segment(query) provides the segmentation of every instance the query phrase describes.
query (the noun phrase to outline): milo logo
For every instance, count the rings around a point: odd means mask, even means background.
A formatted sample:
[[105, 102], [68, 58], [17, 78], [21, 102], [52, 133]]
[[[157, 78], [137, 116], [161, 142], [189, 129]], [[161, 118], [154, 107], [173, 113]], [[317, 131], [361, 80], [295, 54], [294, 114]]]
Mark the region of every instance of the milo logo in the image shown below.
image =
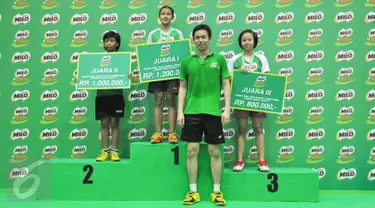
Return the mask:
[[196, 24], [194, 23], [200, 24], [204, 21], [205, 21], [206, 16], [205, 13], [201, 12], [202, 13], [192, 13], [187, 17], [186, 22], [188, 24]]
[[310, 152], [309, 150], [309, 155], [306, 161], [306, 163], [313, 164], [318, 163], [324, 160], [324, 156], [321, 155], [324, 153], [324, 146], [320, 145], [322, 146], [315, 146], [311, 147]]
[[30, 96], [30, 92], [29, 90], [25, 90], [19, 91], [21, 90], [16, 90], [11, 96], [11, 100], [12, 102], [21, 101], [19, 100], [23, 101], [27, 100]]
[[87, 0], [73, 0], [72, 5], [70, 5], [70, 8], [73, 9], [78, 9], [76, 10], [84, 8], [87, 6], [88, 6], [88, 2], [85, 1]]
[[144, 117], [146, 110], [147, 109], [144, 106], [140, 107], [134, 107], [131, 111], [130, 121], [131, 120], [129, 123], [139, 123], [143, 121], [144, 121]]
[[137, 129], [136, 130], [135, 128], [131, 130], [128, 135], [128, 139], [131, 140], [129, 141], [137, 139], [140, 140], [144, 138], [146, 136], [147, 132], [145, 128]]
[[349, 68], [341, 68], [338, 73], [338, 77], [336, 81], [335, 80], [336, 85], [343, 85], [351, 83], [353, 81], [352, 77], [354, 70], [352, 67], [347, 67]]
[[131, 15], [128, 20], [128, 24], [132, 25], [137, 24], [141, 24], [145, 23], [147, 19], [147, 15], [146, 13], [142, 13], [138, 14], [135, 13]]
[[21, 86], [28, 83], [29, 81], [29, 77], [28, 79], [29, 73], [29, 69], [27, 68], [23, 68], [25, 69], [18, 69], [15, 71], [13, 81], [10, 83], [14, 86]]
[[348, 129], [342, 129], [338, 131], [336, 135], [336, 139], [340, 141], [347, 139], [348, 140], [352, 140], [355, 136], [356, 133], [354, 129], [352, 128]]
[[20, 62], [25, 63], [29, 61], [30, 60], [30, 56], [31, 56], [30, 52], [16, 52], [12, 57], [12, 63], [18, 63]]
[[372, 12], [367, 13], [365, 19], [365, 23], [370, 23], [375, 21], [375, 12], [371, 11]]
[[50, 124], [56, 122], [57, 120], [58, 107], [48, 107], [44, 109], [42, 120], [39, 122], [42, 124]]
[[22, 24], [26, 25], [27, 24], [31, 21], [31, 15], [28, 13], [24, 13], [26, 14], [17, 14], [13, 17], [12, 21], [12, 25], [17, 25]]
[[29, 40], [26, 39], [29, 38], [30, 34], [29, 30], [19, 30], [21, 31], [17, 31], [15, 35], [15, 39], [13, 43], [12, 42], [12, 47], [17, 48], [27, 46], [29, 44]]
[[351, 11], [347, 12], [339, 12], [335, 17], [334, 21], [335, 23], [350, 22], [352, 21], [354, 17], [354, 13]]
[[335, 161], [339, 164], [346, 164], [350, 163], [355, 160], [355, 157], [353, 155], [355, 152], [355, 147], [353, 146], [345, 146], [343, 147], [342, 147], [339, 153], [339, 156], [337, 160]]
[[230, 13], [221, 13], [217, 16], [216, 20], [216, 24], [219, 24], [228, 23], [228, 24], [234, 21], [235, 17], [235, 14], [232, 12], [228, 12]]
[[340, 51], [336, 54], [335, 59], [336, 63], [337, 62], [347, 61], [347, 62], [352, 60], [354, 57], [354, 52], [353, 50], [350, 50], [346, 51]]
[[305, 98], [307, 101], [316, 100], [320, 100], [324, 97], [325, 93], [326, 92], [322, 89], [317, 89], [319, 90], [309, 90], [306, 94]]
[[310, 12], [306, 15], [305, 19], [305, 23], [309, 24], [314, 22], [319, 23], [324, 19], [324, 13], [320, 11], [318, 12]]
[[[133, 31], [130, 42], [128, 45], [130, 46], [128, 47], [135, 47], [137, 45], [142, 44], [146, 42], [144, 39], [146, 35], [146, 31], [144, 30], [137, 30]], [[133, 62], [133, 59], [132, 60]]]
[[321, 61], [324, 57], [324, 51], [322, 50], [319, 50], [315, 51], [310, 51], [306, 54], [305, 59], [306, 62], [319, 61]]
[[53, 128], [51, 129], [44, 129], [40, 134], [40, 139], [43, 140], [51, 139], [52, 140], [56, 138], [56, 136], [57, 138], [59, 134], [59, 130], [57, 128]]
[[281, 115], [280, 114], [275, 122], [278, 124], [283, 124], [292, 122], [294, 119], [292, 115], [294, 110], [292, 106], [287, 106], [289, 107], [283, 107]]
[[285, 129], [283, 128], [279, 130], [276, 134], [275, 139], [278, 140], [284, 140], [284, 139], [288, 140], [292, 139], [295, 135], [295, 130], [292, 128]]
[[73, 35], [73, 39], [70, 45], [72, 47], [81, 47], [87, 44], [89, 42], [86, 39], [88, 35], [88, 31], [86, 30], [77, 30]]
[[70, 95], [69, 100], [72, 102], [80, 100], [83, 101], [87, 99], [89, 95], [88, 91], [86, 90], [77, 90], [73, 91]]
[[84, 14], [75, 14], [71, 17], [70, 22], [71, 25], [84, 24], [86, 24], [89, 20], [89, 15], [86, 13], [82, 13]]
[[294, 151], [294, 146], [292, 145], [288, 145], [290, 146], [282, 146], [279, 151], [279, 155], [277, 159], [276, 158], [276, 163], [280, 163], [281, 164], [285, 163], [289, 163], [293, 161], [294, 160], [294, 156], [292, 155]]
[[111, 61], [111, 56], [109, 55], [105, 55], [107, 56], [103, 56], [101, 61], [100, 66], [103, 67], [109, 66], [111, 64], [110, 59]]
[[367, 46], [374, 46], [375, 44], [375, 28], [371, 29], [368, 33], [368, 37], [367, 40], [365, 44]]
[[279, 31], [277, 42], [275, 43], [277, 47], [278, 46], [285, 46], [290, 44], [294, 41], [292, 40], [293, 30], [291, 29], [283, 29]]
[[295, 94], [294, 89], [287, 89], [285, 93], [285, 99], [289, 101], [293, 98]]
[[171, 48], [169, 44], [165, 44], [167, 45], [162, 45], [161, 50], [161, 55], [159, 56], [168, 56], [170, 52], [170, 48]]
[[365, 122], [368, 124], [375, 124], [375, 107], [374, 107], [370, 109], [369, 114], [371, 116], [369, 116], [367, 121]]
[[321, 128], [317, 128], [319, 129], [310, 129], [306, 134], [306, 140], [310, 141], [311, 140], [321, 140], [325, 135], [325, 129]]
[[354, 112], [354, 108], [353, 106], [345, 107], [345, 106], [341, 108], [340, 107], [338, 119], [336, 121], [337, 124], [347, 124], [352, 122], [353, 121], [353, 117], [352, 115]]
[[375, 140], [375, 129], [373, 129], [371, 130], [367, 133], [366, 139], [369, 141], [371, 141]]
[[16, 140], [20, 139], [24, 140], [28, 137], [30, 133], [29, 129], [25, 128], [23, 129], [16, 129], [12, 131], [14, 132], [11, 132], [10, 136], [10, 140]]
[[308, 72], [308, 76], [306, 82], [305, 80], [305, 84], [310, 85], [315, 85], [320, 83], [323, 82], [323, 78], [322, 76], [324, 71], [322, 67], [317, 67], [319, 68], [311, 68]]
[[85, 156], [83, 154], [87, 151], [87, 147], [88, 146], [84, 145], [77, 146], [79, 145], [75, 146], [74, 146], [72, 150], [72, 157], [75, 158], [85, 158]]
[[264, 13], [262, 12], [254, 13], [252, 12], [248, 14], [245, 20], [245, 23], [248, 24], [255, 23], [259, 23], [263, 21], [264, 19]]
[[235, 130], [232, 128], [228, 128], [230, 129], [223, 129], [223, 133], [226, 140], [229, 140], [233, 138], [235, 134]]
[[255, 145], [251, 147], [250, 146], [248, 157], [246, 160], [246, 163], [257, 163], [259, 159], [258, 151], [256, 146]]
[[169, 119], [168, 116], [169, 118], [168, 114], [169, 116], [168, 111], [169, 111], [168, 106], [167, 108], [166, 106], [162, 108], [163, 116], [163, 123], [168, 123], [169, 121]]
[[[108, 9], [113, 8], [119, 4], [115, 1], [117, 0], [103, 0], [100, 5], [99, 8], [102, 9]], [[141, 1], [131, 1], [134, 2], [133, 5], [140, 5], [145, 4]]]
[[46, 48], [55, 46], [59, 43], [57, 39], [59, 35], [59, 31], [57, 30], [48, 30], [44, 35], [44, 39], [42, 43], [41, 42], [41, 47]]
[[337, 180], [343, 180], [347, 179], [351, 180], [355, 178], [357, 173], [356, 169], [354, 168], [346, 169], [344, 168], [342, 169], [338, 172], [336, 176]]
[[118, 15], [117, 13], [113, 13], [109, 14], [106, 13], [102, 15], [99, 21], [99, 24], [102, 25], [108, 24], [112, 24], [116, 23], [118, 19]]
[[224, 30], [220, 31], [219, 36], [219, 38], [216, 44], [216, 45], [220, 47], [221, 46], [227, 46], [233, 43], [233, 40], [231, 38], [233, 37], [234, 33], [233, 29], [227, 29], [229, 30]]
[[292, 12], [288, 12], [284, 13], [282, 12], [280, 13], [276, 16], [275, 21], [276, 24], [285, 23], [289, 23], [293, 21], [294, 17], [294, 13]]
[[316, 169], [314, 168], [312, 169], [318, 173], [319, 180], [325, 177], [326, 173], [326, 172], [325, 168], [318, 168]]
[[54, 63], [58, 61], [60, 57], [60, 53], [58, 52], [48, 52], [44, 53], [41, 57], [41, 63], [45, 64], [46, 63], [50, 62]]
[[47, 14], [42, 17], [41, 22], [42, 25], [55, 24], [57, 24], [60, 20], [60, 15], [57, 13], [53, 13], [55, 14]]
[[9, 174], [9, 179], [23, 178], [27, 176], [29, 172], [29, 169], [26, 167], [22, 168], [16, 168], [12, 169], [12, 170]]
[[368, 180], [370, 181], [374, 181], [375, 179], [375, 169], [372, 169], [368, 174]]
[[294, 51], [290, 50], [288, 51], [282, 51], [278, 52], [276, 56], [275, 57], [275, 61], [278, 62], [286, 61], [288, 62], [292, 60], [293, 60], [294, 56]]
[[28, 121], [28, 117], [29, 109], [28, 107], [18, 107], [14, 110], [13, 114], [14, 116], [12, 117], [11, 124], [19, 124], [24, 123]]
[[232, 145], [228, 146], [224, 146], [224, 154], [232, 154], [234, 151], [234, 146]]
[[293, 68], [289, 67], [287, 68], [281, 68], [279, 71], [279, 75], [286, 76], [287, 76], [287, 78], [288, 84], [294, 81], [292, 77], [291, 77], [293, 73]]
[[43, 86], [49, 86], [54, 84], [57, 83], [58, 79], [57, 80], [58, 70], [57, 68], [52, 68], [54, 69], [46, 69], [44, 73], [44, 77], [41, 83], [39, 83]]
[[138, 90], [133, 90], [133, 91], [129, 93], [128, 100], [131, 101], [140, 100], [140, 101], [144, 100], [147, 96], [147, 92], [145, 90], [141, 90], [137, 91]]
[[319, 123], [324, 120], [324, 117], [322, 115], [324, 111], [324, 107], [323, 106], [319, 106], [315, 107], [310, 108], [308, 114], [308, 116], [306, 122], [308, 124], [314, 124]]
[[25, 161], [27, 158], [26, 154], [28, 151], [28, 146], [26, 145], [22, 145], [24, 146], [16, 146], [13, 151], [12, 159], [8, 160], [12, 163], [17, 163]]
[[86, 115], [88, 111], [87, 107], [83, 106], [84, 107], [77, 107], [73, 109], [72, 114], [71, 120], [68, 122], [71, 124], [79, 124], [85, 122], [87, 119]]
[[375, 90], [371, 89], [373, 90], [368, 91], [366, 95], [366, 101], [371, 101], [375, 99]]
[[345, 29], [341, 29], [338, 33], [338, 37], [335, 44], [338, 46], [343, 46], [348, 45], [353, 42], [352, 41], [353, 29], [351, 28], [343, 28]]
[[375, 60], [375, 51], [374, 50], [370, 50], [372, 51], [369, 51], [366, 55], [365, 61], [367, 62], [371, 62]]
[[226, 59], [228, 63], [233, 57], [234, 57], [235, 53], [234, 51], [221, 51], [219, 54], [223, 55]]
[[47, 90], [43, 92], [40, 97], [40, 101], [42, 102], [51, 101], [49, 100], [53, 101], [57, 100], [59, 97], [59, 90], [53, 90], [51, 91]]
[[69, 139], [72, 140], [80, 139], [81, 140], [85, 139], [88, 135], [88, 130], [85, 128], [81, 128], [83, 129], [73, 129], [70, 133]]
[[311, 29], [308, 33], [308, 37], [306, 41], [305, 40], [305, 45], [308, 46], [314, 46], [318, 45], [323, 42], [322, 36], [323, 34], [323, 29], [321, 28], [317, 28], [319, 29]]
[[56, 157], [54, 154], [57, 152], [58, 148], [56, 145], [51, 145], [53, 146], [46, 146], [44, 147], [42, 153], [43, 151], [42, 158], [47, 159], [57, 158]]
[[339, 90], [336, 95], [336, 101], [340, 101], [347, 100], [349, 101], [353, 99], [355, 95], [355, 91], [353, 89], [349, 89], [347, 90]]

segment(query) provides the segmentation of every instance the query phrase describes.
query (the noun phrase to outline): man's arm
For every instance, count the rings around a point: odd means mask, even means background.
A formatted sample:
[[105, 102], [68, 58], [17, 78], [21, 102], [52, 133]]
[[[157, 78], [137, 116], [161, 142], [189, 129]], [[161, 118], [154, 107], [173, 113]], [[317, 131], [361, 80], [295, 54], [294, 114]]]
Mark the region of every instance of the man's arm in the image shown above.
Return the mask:
[[187, 88], [187, 81], [185, 80], [180, 80], [180, 83], [178, 97], [178, 114], [184, 115], [183, 114], [183, 109], [186, 98]]
[[224, 93], [225, 105], [225, 110], [229, 110], [227, 111], [230, 112], [230, 77], [228, 78], [222, 80], [222, 81]]

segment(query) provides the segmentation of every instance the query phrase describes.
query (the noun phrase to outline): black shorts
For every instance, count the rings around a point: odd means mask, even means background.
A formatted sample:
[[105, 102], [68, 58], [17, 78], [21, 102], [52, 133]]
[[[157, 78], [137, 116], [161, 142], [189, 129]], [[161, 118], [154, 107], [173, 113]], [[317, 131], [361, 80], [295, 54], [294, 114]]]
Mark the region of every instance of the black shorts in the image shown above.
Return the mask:
[[124, 97], [121, 95], [111, 95], [107, 96], [97, 96], [95, 100], [95, 118], [96, 120], [100, 120], [106, 117], [113, 117], [120, 118], [124, 117], [124, 110], [125, 106]]
[[216, 116], [204, 114], [198, 114], [192, 115], [188, 114], [190, 115], [185, 115], [185, 124], [182, 129], [181, 140], [188, 142], [201, 142], [203, 134], [204, 132], [205, 142], [209, 144], [221, 144], [225, 143], [225, 138], [224, 138], [222, 122], [220, 116]]
[[179, 80], [177, 79], [175, 80], [169, 80], [153, 82], [150, 82], [148, 86], [148, 92], [155, 94], [155, 93], [162, 92], [166, 92], [176, 94], [178, 94], [179, 86]]

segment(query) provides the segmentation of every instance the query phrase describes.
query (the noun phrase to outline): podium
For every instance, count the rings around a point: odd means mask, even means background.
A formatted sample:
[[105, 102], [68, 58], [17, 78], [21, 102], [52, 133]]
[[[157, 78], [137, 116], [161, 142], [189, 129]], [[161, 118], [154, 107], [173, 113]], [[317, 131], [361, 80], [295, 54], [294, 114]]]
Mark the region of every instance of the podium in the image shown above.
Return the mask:
[[[182, 142], [173, 146], [169, 143], [155, 144], [140, 142], [133, 142], [130, 147], [130, 159], [123, 159], [119, 162], [96, 162], [94, 158], [90, 159], [53, 159], [48, 161], [36, 170], [41, 179], [41, 184], [37, 191], [37, 199], [42, 200], [48, 200], [81, 201], [85, 200], [96, 201], [182, 201], [189, 190], [189, 184], [186, 170], [187, 144]], [[315, 202], [319, 201], [319, 185], [318, 174], [313, 170], [306, 168], [285, 168], [271, 167], [271, 172], [265, 173], [259, 172], [255, 167], [247, 167], [241, 172], [234, 172], [230, 169], [223, 169], [221, 188], [227, 201], [244, 201]], [[210, 159], [206, 143], [201, 143], [199, 158], [198, 179], [197, 187], [203, 201], [207, 200], [213, 189], [213, 183], [211, 178]], [[224, 158], [223, 152], [220, 157]]]

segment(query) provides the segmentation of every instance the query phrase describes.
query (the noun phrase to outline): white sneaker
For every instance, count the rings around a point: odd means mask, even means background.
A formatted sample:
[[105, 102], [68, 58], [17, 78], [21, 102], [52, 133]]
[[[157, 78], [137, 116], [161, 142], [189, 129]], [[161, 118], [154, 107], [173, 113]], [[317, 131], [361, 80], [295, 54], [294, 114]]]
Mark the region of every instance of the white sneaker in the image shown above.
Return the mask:
[[236, 161], [234, 168], [233, 166], [233, 171], [238, 172], [239, 172], [243, 171], [244, 167], [244, 161]]
[[269, 172], [270, 170], [268, 166], [267, 167], [268, 162], [264, 160], [263, 161], [259, 161], [258, 164], [258, 170], [261, 172]]

